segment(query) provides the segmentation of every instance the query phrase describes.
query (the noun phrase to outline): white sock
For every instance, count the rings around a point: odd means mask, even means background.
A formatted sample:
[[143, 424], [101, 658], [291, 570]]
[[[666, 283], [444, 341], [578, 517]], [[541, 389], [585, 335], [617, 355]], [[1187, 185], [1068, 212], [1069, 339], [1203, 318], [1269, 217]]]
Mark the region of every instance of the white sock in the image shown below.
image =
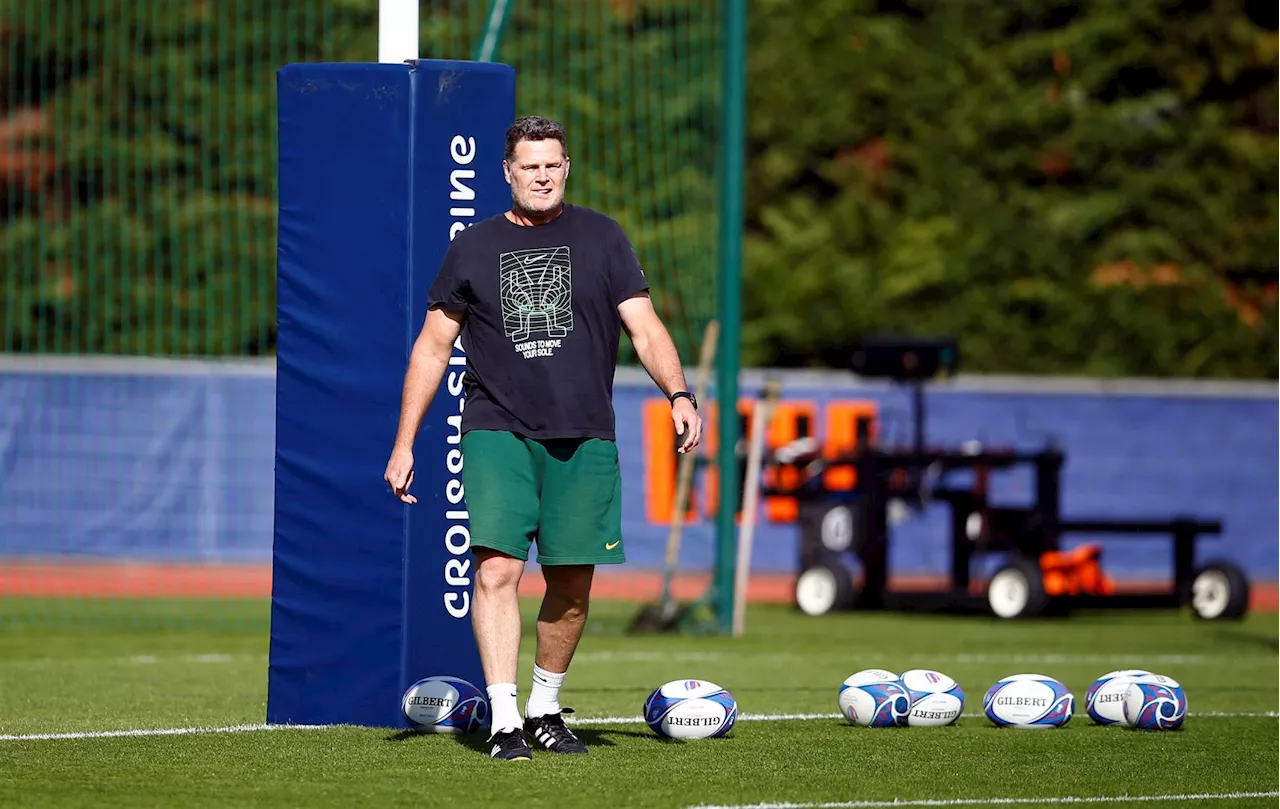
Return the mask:
[[519, 712], [517, 701], [517, 688], [515, 683], [500, 683], [487, 686], [487, 691], [489, 698], [491, 713], [491, 737], [500, 732], [514, 730], [523, 726]]
[[525, 713], [528, 718], [539, 717], [560, 712], [559, 692], [566, 674], [547, 671], [534, 664], [532, 686]]

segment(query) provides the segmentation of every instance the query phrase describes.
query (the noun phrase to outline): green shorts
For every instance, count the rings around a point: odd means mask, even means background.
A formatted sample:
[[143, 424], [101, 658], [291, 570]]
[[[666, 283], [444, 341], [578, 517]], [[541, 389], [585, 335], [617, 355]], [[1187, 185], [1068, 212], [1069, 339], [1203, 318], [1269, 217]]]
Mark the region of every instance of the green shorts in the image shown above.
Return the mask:
[[489, 548], [526, 561], [531, 546], [536, 540], [539, 565], [619, 564], [625, 562], [621, 528], [622, 487], [616, 442], [598, 438], [534, 439], [503, 431], [471, 430], [462, 436], [464, 498], [468, 509], [471, 546]]

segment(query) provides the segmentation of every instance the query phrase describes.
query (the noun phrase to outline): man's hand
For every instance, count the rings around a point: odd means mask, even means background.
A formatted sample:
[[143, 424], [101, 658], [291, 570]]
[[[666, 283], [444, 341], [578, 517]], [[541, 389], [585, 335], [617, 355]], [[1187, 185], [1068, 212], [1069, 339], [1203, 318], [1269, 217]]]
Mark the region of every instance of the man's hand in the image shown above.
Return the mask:
[[679, 398], [672, 404], [672, 418], [678, 435], [683, 436], [683, 441], [677, 452], [684, 453], [689, 452], [699, 444], [702, 431], [702, 419], [690, 401], [685, 398]]
[[424, 415], [444, 375], [455, 341], [459, 335], [466, 316], [465, 310], [451, 311], [438, 306], [428, 311], [422, 328], [413, 346], [404, 382], [400, 416], [393, 448], [384, 476], [394, 495], [404, 503], [413, 504], [418, 500], [407, 491], [412, 484], [414, 463], [412, 445]]
[[413, 472], [414, 460], [412, 452], [408, 450], [397, 449], [392, 452], [383, 478], [390, 486], [394, 495], [404, 503], [412, 504], [417, 502], [416, 497], [408, 492], [413, 480]]

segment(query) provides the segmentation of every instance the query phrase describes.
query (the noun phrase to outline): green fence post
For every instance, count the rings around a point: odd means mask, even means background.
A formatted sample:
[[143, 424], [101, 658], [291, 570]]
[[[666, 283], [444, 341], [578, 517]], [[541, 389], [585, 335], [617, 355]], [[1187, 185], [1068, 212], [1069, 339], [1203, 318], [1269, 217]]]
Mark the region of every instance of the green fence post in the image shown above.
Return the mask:
[[743, 216], [745, 129], [745, 66], [747, 9], [745, 0], [724, 0], [724, 28], [722, 90], [722, 130], [721, 145], [718, 300], [719, 337], [716, 390], [719, 426], [718, 462], [720, 489], [716, 528], [716, 554], [714, 580], [714, 604], [717, 627], [724, 633], [730, 632], [733, 613], [733, 585], [737, 543], [735, 515], [738, 509], [739, 489], [736, 449], [739, 427], [737, 409], [738, 389], [741, 296], [740, 287]]

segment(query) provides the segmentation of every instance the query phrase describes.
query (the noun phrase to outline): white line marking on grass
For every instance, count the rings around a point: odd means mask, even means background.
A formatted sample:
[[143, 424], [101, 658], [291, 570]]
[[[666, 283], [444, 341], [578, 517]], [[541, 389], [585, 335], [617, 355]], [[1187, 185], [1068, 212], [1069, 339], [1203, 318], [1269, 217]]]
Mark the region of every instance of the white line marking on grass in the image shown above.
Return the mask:
[[[156, 729], [142, 729], [26, 734], [0, 734], [0, 741], [69, 740], [81, 739], [234, 733], [282, 730], [320, 730], [331, 729], [340, 725], [303, 725], [253, 724], [221, 727], [195, 727]], [[736, 717], [739, 722], [768, 721], [799, 721], [836, 720], [844, 718], [838, 713], [811, 713], [761, 714], [745, 713]], [[591, 726], [596, 725], [640, 724], [644, 722], [641, 715], [588, 717], [567, 716], [566, 721], [571, 724]], [[1189, 714], [1193, 718], [1280, 718], [1280, 711], [1265, 712], [1206, 712]], [[982, 718], [982, 713], [963, 713], [962, 718]], [[361, 727], [352, 725], [340, 727]], [[845, 804], [832, 804], [839, 807]]]
[[215, 664], [266, 659], [267, 655], [255, 654], [202, 653], [165, 657], [161, 658], [153, 655], [138, 655], [122, 658], [110, 658], [100, 662], [107, 664], [122, 664], [126, 665], [141, 664], [155, 664], [163, 661], [169, 663], [177, 662], [182, 663]]
[[[824, 719], [840, 719], [842, 714], [834, 713], [753, 714], [752, 713], [738, 714], [737, 721], [806, 721]], [[565, 717], [567, 723], [583, 725], [635, 724], [644, 722], [643, 716], [638, 715], [628, 716], [584, 717], [569, 716]]]
[[[971, 664], [997, 663], [1068, 664], [1189, 665], [1217, 661], [1203, 655], [1167, 654], [1141, 655], [1076, 655], [1024, 653], [923, 653], [908, 655], [905, 660], [920, 662]], [[576, 654], [574, 661], [603, 662], [692, 661], [736, 660], [766, 658], [771, 661], [798, 660], [811, 660], [810, 655], [771, 651], [696, 652], [623, 651], [603, 650]], [[866, 656], [893, 656], [894, 651], [865, 651]]]
[[[737, 721], [806, 721], [843, 719], [840, 713], [810, 713], [764, 714], [742, 713], [737, 717]], [[643, 717], [639, 715], [627, 716], [585, 717], [567, 716], [566, 723], [584, 725], [634, 724], [644, 722]], [[1196, 712], [1188, 714], [1190, 718], [1280, 718], [1280, 712], [1269, 712]], [[984, 718], [986, 714], [970, 712], [962, 714], [962, 718]], [[1073, 717], [1086, 717], [1087, 713], [1074, 713]]]
[[256, 724], [219, 727], [195, 727], [156, 729], [140, 729], [104, 731], [30, 734], [0, 734], [0, 741], [58, 740], [184, 735], [235, 733], [280, 730], [309, 730], [326, 729], [339, 726], [331, 725], [281, 725]]
[[97, 667], [106, 666], [123, 666], [183, 663], [212, 664], [259, 661], [268, 659], [266, 654], [258, 654], [201, 653], [195, 654], [161, 656], [146, 654], [104, 658], [84, 657], [74, 657], [56, 658], [52, 657], [0, 660], [0, 666], [9, 667], [37, 667], [55, 665], [61, 666], [87, 664]]
[[1206, 662], [1207, 658], [1203, 655], [1079, 655], [1037, 654], [961, 653], [936, 655], [924, 654], [911, 655], [909, 659], [917, 661], [944, 661], [964, 664], [971, 663], [1010, 662], [1056, 664], [1111, 663], [1188, 665]]
[[1237, 800], [1257, 798], [1274, 798], [1280, 796], [1280, 791], [1264, 792], [1203, 793], [1195, 794], [1096, 796], [1073, 796], [1022, 798], [933, 799], [913, 800], [824, 802], [793, 803], [789, 802], [768, 802], [753, 804], [713, 805], [696, 805], [688, 809], [876, 809], [880, 807], [943, 807], [1009, 805], [1097, 804], [1164, 801], [1185, 802], [1213, 800]]
[[653, 651], [633, 651], [629, 652], [604, 650], [593, 652], [582, 652], [574, 656], [574, 662], [588, 661], [597, 662], [634, 662], [657, 661], [704, 661], [717, 660], [726, 657], [724, 653], [712, 652], [681, 652], [669, 653]]

